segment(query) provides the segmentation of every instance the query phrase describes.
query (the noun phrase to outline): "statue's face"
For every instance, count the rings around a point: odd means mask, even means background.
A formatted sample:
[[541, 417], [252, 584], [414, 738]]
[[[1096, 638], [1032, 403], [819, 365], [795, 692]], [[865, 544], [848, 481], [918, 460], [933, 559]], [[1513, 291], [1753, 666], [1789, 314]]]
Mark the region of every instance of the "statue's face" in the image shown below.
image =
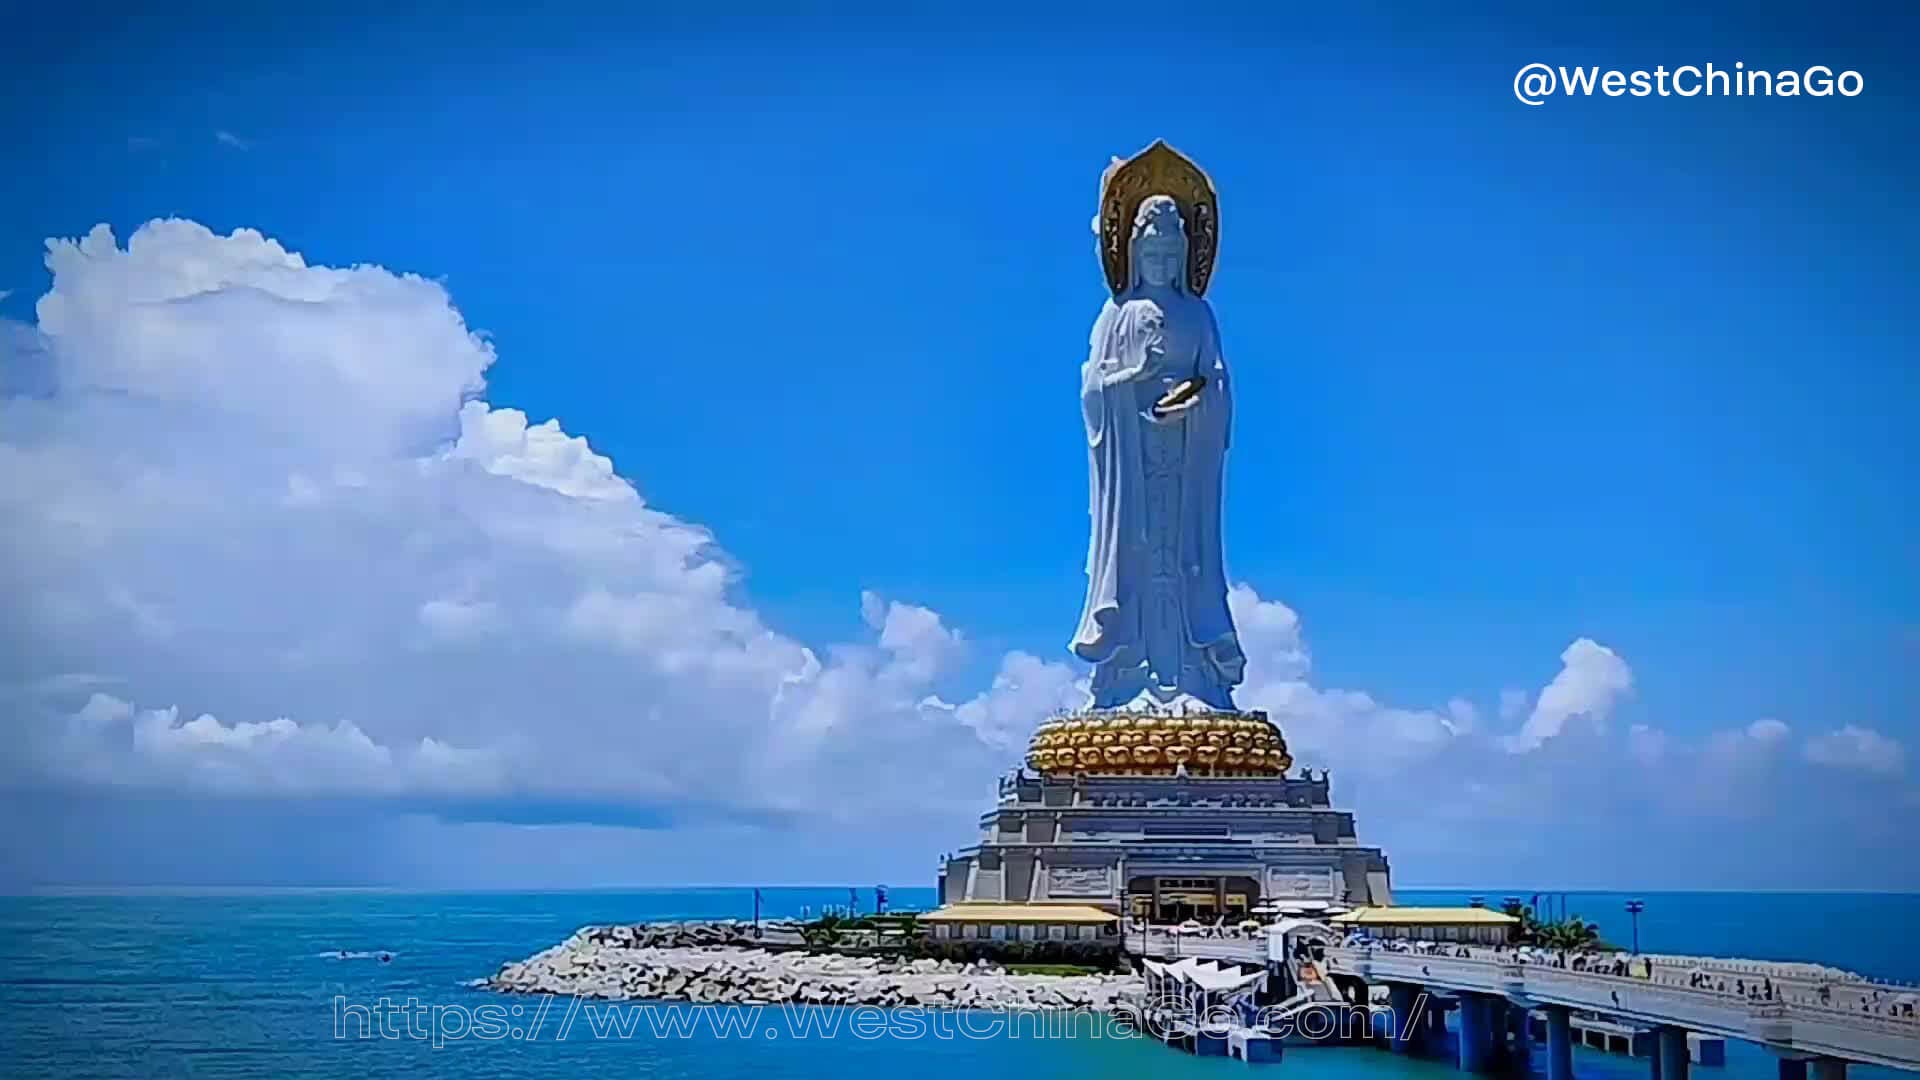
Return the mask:
[[1135, 246], [1135, 254], [1142, 279], [1148, 284], [1155, 287], [1164, 287], [1176, 280], [1183, 268], [1183, 246], [1178, 237], [1160, 232], [1152, 232], [1139, 238]]

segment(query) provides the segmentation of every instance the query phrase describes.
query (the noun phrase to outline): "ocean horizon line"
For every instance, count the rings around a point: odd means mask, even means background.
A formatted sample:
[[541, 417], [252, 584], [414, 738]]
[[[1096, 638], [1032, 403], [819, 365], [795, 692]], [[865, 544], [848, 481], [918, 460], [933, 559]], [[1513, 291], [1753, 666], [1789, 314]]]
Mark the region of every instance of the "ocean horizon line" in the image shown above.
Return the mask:
[[[883, 881], [860, 885], [840, 883], [759, 883], [619, 884], [540, 886], [363, 885], [208, 883], [55, 884], [0, 888], [0, 898], [22, 898], [98, 896], [285, 895], [573, 895], [603, 893], [688, 893], [753, 890], [810, 891], [839, 891], [852, 889], [870, 894], [876, 884], [889, 890], [932, 890], [933, 886], [892, 884]], [[1514, 896], [1692, 896], [1731, 895], [1920, 897], [1920, 890], [1897, 888], [1731, 887], [1651, 888], [1460, 885], [1398, 885], [1396, 893], [1432, 893], [1485, 894], [1489, 904]]]

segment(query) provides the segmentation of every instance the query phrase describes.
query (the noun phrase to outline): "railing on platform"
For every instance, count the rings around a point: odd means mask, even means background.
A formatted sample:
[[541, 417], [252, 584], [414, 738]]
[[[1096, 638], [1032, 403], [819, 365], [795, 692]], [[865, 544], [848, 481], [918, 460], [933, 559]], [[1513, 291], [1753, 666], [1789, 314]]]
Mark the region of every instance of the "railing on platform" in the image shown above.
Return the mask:
[[[1840, 984], [1770, 974], [1773, 997], [1720, 988], [1719, 971], [1703, 983], [1659, 973], [1641, 976], [1518, 961], [1510, 955], [1469, 957], [1378, 948], [1329, 948], [1332, 970], [1350, 972], [1369, 979], [1413, 982], [1439, 989], [1490, 993], [1675, 1026], [1789, 1048], [1806, 1049], [1910, 1069], [1920, 1069], [1920, 1018], [1875, 1011], [1873, 1004], [1904, 996], [1905, 990], [1858, 981]], [[1863, 1010], [1819, 1002], [1819, 987], [1826, 986], [1830, 1000], [1837, 989], [1867, 1005]]]
[[[1909, 1056], [1920, 1065], [1920, 1015], [1906, 1016], [1895, 1003], [1914, 993], [1907, 985], [1852, 979], [1822, 979], [1759, 962], [1710, 966], [1711, 960], [1678, 973], [1670, 961], [1650, 966], [1648, 975], [1618, 974], [1599, 968], [1580, 969], [1536, 960], [1521, 961], [1510, 951], [1463, 956], [1450, 951], [1419, 952], [1376, 947], [1328, 949], [1329, 971], [1428, 983], [1436, 987], [1550, 999], [1584, 1009], [1645, 1018], [1766, 1042], [1786, 1027], [1811, 1024], [1913, 1040]], [[1268, 959], [1266, 938], [1172, 933], [1135, 927], [1125, 940], [1128, 950], [1151, 956], [1189, 956], [1261, 965]]]

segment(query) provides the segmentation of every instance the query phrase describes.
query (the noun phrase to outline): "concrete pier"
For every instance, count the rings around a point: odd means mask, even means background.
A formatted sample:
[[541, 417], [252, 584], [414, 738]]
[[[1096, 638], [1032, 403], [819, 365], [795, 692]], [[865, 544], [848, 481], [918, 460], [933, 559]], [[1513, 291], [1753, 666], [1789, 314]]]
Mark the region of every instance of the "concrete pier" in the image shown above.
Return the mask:
[[1545, 1014], [1547, 1031], [1547, 1080], [1573, 1080], [1572, 1051], [1571, 1011], [1567, 1006], [1547, 1005], [1540, 1010]]
[[[1656, 1028], [1591, 1017], [1574, 1016], [1569, 1023], [1574, 1046], [1645, 1059], [1658, 1054], [1658, 1033]], [[1717, 1067], [1725, 1064], [1725, 1039], [1717, 1035], [1688, 1030], [1686, 1036], [1691, 1064], [1696, 1066]], [[1525, 1022], [1528, 1039], [1544, 1043], [1548, 1038], [1546, 1017], [1543, 1008], [1529, 1015]], [[1806, 1061], [1812, 1055], [1800, 1055]]]
[[1459, 997], [1459, 1013], [1457, 1047], [1459, 1069], [1468, 1072], [1486, 1072], [1492, 1067], [1494, 1055], [1493, 999], [1486, 995], [1475, 993], [1461, 993]]
[[1489, 1014], [1490, 1064], [1497, 1069], [1504, 1070], [1512, 1065], [1512, 1049], [1516, 1040], [1510, 1038], [1514, 1014], [1520, 1011], [1503, 996], [1489, 997]]
[[1846, 1080], [1848, 1063], [1844, 1060], [1830, 1057], [1818, 1057], [1813, 1060], [1811, 1069], [1813, 1080]]
[[1529, 1036], [1529, 1012], [1527, 1007], [1508, 1001], [1506, 1010], [1507, 1014], [1505, 1032], [1506, 1058], [1503, 1064], [1506, 1070], [1517, 1075], [1529, 1075], [1531, 1071], [1532, 1041]]
[[1656, 1080], [1687, 1080], [1691, 1063], [1686, 1030], [1677, 1027], [1663, 1026], [1657, 1029], [1657, 1048], [1653, 1058]]
[[1409, 983], [1392, 982], [1388, 984], [1389, 1020], [1390, 1047], [1395, 1054], [1408, 1054], [1418, 1049], [1422, 1032], [1414, 1028], [1414, 1003], [1421, 989]]
[[1419, 1041], [1416, 1052], [1429, 1057], [1442, 1057], [1446, 1049], [1447, 1015], [1455, 1003], [1452, 999], [1435, 996], [1423, 987], [1421, 993], [1426, 995]]

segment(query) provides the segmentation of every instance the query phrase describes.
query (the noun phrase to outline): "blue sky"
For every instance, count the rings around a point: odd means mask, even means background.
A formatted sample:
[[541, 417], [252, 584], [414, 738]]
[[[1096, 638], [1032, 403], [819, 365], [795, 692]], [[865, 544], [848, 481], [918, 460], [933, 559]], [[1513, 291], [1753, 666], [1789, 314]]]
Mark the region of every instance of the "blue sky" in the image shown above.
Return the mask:
[[[1311, 648], [1311, 681], [1417, 710], [1467, 702], [1492, 732], [1503, 691], [1536, 695], [1560, 673], [1568, 642], [1591, 638], [1631, 665], [1631, 687], [1595, 710], [1616, 736], [1638, 724], [1688, 741], [1774, 719], [1808, 738], [1852, 726], [1909, 748], [1920, 738], [1920, 558], [1916, 558], [1916, 212], [1910, 16], [1822, 11], [1582, 16], [1524, 8], [1442, 20], [1381, 7], [1354, 14], [1200, 15], [1101, 8], [1076, 13], [755, 19], [703, 17], [246, 16], [210, 10], [103, 25], [57, 9], [9, 15], [0, 136], [28, 166], [0, 174], [0, 316], [47, 338], [45, 241], [109, 224], [121, 243], [154, 217], [257, 230], [315, 266], [375, 266], [432, 279], [494, 350], [484, 400], [585, 438], [653, 509], [708, 530], [737, 574], [733, 604], [822, 656], [883, 629], [861, 592], [932, 614], [967, 640], [921, 689], [966, 701], [1017, 651], [1060, 665], [1083, 590], [1086, 470], [1072, 401], [1087, 328], [1104, 294], [1087, 226], [1102, 165], [1161, 136], [1202, 162], [1221, 189], [1224, 245], [1211, 295], [1240, 388], [1225, 519], [1229, 576], [1298, 614]], [[1824, 65], [1863, 73], [1861, 97], [1514, 100], [1512, 74], [1529, 61], [1630, 70], [1741, 61], [1750, 69]], [[9, 670], [22, 685], [78, 671], [117, 678], [116, 701], [240, 719], [335, 723], [342, 705], [259, 686], [102, 672], [129, 647], [83, 636]], [[424, 455], [461, 431], [452, 408], [405, 436]], [[234, 457], [275, 454], [276, 420], [219, 444]], [[267, 875], [406, 877], [404, 868], [274, 868]], [[1363, 836], [1388, 835], [1398, 803], [1361, 804]], [[648, 816], [653, 795], [609, 792], [626, 810], [592, 827]], [[115, 877], [110, 829], [96, 861], [61, 873]], [[16, 845], [18, 877], [57, 876], [35, 851]], [[1803, 884], [1818, 872], [1794, 865], [1757, 874], [1762, 883]], [[1422, 855], [1407, 874], [1453, 884], [1443, 859]], [[1875, 781], [1912, 792], [1911, 751]], [[1524, 860], [1504, 880], [1587, 872]], [[908, 836], [881, 868], [923, 866]], [[453, 659], [420, 679], [467, 679]]]

